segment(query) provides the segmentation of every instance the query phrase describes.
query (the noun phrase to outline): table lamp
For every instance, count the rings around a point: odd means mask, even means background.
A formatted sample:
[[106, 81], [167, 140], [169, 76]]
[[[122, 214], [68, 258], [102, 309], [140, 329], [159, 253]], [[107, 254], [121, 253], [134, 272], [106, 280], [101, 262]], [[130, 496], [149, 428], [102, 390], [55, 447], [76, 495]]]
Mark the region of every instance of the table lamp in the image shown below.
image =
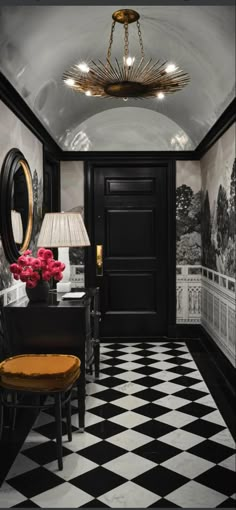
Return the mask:
[[37, 244], [38, 247], [51, 248], [58, 248], [58, 259], [66, 265], [65, 269], [63, 272], [63, 278], [57, 285], [57, 292], [68, 292], [71, 290], [70, 273], [69, 247], [81, 247], [90, 246], [89, 238], [81, 214], [77, 212], [62, 212], [60, 213], [46, 213], [43, 220]]

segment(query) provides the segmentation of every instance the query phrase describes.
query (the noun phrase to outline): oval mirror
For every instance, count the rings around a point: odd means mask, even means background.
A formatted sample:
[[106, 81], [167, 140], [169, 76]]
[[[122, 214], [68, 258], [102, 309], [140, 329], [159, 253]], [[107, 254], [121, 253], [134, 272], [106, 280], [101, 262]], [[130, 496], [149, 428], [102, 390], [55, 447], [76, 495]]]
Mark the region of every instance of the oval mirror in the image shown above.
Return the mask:
[[33, 223], [33, 190], [31, 173], [29, 165], [24, 156], [19, 150], [14, 148], [8, 152], [3, 162], [0, 177], [0, 190], [1, 238], [5, 254], [9, 262], [13, 262], [28, 248], [31, 238]]

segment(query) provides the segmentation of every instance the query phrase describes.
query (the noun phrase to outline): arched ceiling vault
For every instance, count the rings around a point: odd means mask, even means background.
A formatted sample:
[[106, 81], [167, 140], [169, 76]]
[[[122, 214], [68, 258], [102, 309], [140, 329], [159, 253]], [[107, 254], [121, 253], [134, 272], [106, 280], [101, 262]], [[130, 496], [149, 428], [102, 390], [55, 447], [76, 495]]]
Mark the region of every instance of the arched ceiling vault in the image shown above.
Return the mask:
[[[4, 6], [0, 8], [0, 69], [25, 100], [63, 150], [78, 150], [79, 133], [88, 131], [87, 135], [90, 142], [89, 150], [99, 150], [99, 140], [102, 140], [101, 128], [104, 124], [104, 139], [112, 129], [116, 133], [117, 147], [112, 144], [113, 150], [122, 150], [122, 139], [118, 133], [132, 133], [132, 142], [134, 146], [140, 147], [140, 130], [138, 130], [135, 142], [135, 128], [137, 122], [142, 124], [143, 132], [143, 145], [148, 139], [151, 125], [156, 136], [160, 133], [158, 148], [153, 137], [153, 150], [185, 150], [194, 149], [233, 99], [235, 94], [235, 10], [233, 6], [131, 6], [139, 12], [146, 57], [152, 57], [154, 61], [159, 58], [174, 62], [190, 74], [191, 81], [183, 90], [167, 97], [162, 102], [155, 99], [136, 100], [108, 99], [88, 97], [73, 91], [65, 86], [61, 79], [62, 73], [71, 65], [81, 60], [98, 59], [105, 60], [111, 25], [111, 14], [120, 7], [112, 6]], [[123, 44], [123, 28], [120, 24], [115, 31], [113, 53], [115, 57]], [[130, 53], [137, 54], [138, 42], [136, 33], [130, 26]], [[169, 142], [176, 137], [182, 141], [176, 144]], [[81, 144], [80, 150], [86, 150], [85, 145]], [[101, 124], [98, 132], [98, 119]], [[110, 150], [104, 146], [102, 150]], [[147, 141], [146, 147], [150, 147]]]

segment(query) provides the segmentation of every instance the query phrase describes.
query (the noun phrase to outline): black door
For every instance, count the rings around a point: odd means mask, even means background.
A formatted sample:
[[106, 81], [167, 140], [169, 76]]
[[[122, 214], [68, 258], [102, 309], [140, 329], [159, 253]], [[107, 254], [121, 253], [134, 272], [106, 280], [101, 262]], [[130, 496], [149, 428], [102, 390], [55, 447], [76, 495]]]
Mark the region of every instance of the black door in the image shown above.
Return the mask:
[[95, 283], [100, 287], [100, 304], [102, 315], [100, 334], [101, 338], [122, 337], [154, 337], [168, 334], [168, 228], [167, 165], [163, 164], [123, 163], [114, 164], [93, 164], [94, 194], [94, 229], [93, 242], [96, 248], [93, 253], [93, 265], [96, 269]]

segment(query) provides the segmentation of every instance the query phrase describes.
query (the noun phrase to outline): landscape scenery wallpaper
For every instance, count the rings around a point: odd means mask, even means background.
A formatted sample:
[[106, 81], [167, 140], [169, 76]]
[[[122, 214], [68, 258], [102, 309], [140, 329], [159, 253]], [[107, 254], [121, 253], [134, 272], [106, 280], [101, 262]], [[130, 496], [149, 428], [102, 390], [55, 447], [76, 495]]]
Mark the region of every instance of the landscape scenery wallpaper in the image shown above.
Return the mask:
[[176, 265], [201, 265], [201, 176], [200, 165], [198, 161], [183, 161], [177, 162], [176, 183]]
[[235, 125], [233, 125], [209, 151], [201, 160], [202, 180], [202, 265], [217, 272], [235, 279], [236, 271], [236, 173], [235, 150]]

